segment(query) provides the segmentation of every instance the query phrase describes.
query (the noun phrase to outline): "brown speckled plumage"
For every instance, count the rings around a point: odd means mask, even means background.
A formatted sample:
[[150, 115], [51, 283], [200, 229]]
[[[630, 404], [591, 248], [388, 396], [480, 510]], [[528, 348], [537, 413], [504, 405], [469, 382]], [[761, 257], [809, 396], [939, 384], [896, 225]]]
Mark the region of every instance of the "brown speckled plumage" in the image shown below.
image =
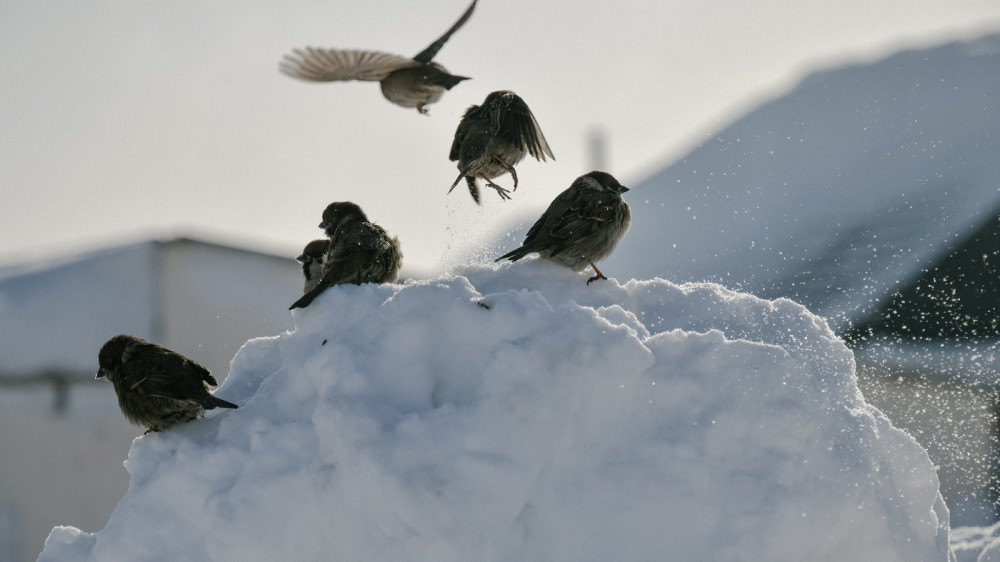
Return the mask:
[[321, 82], [358, 80], [379, 82], [384, 97], [393, 103], [406, 108], [415, 108], [422, 114], [428, 114], [426, 106], [437, 102], [446, 90], [450, 89], [468, 77], [452, 75], [441, 64], [431, 61], [452, 35], [468, 21], [476, 5], [474, 0], [456, 23], [444, 34], [413, 58], [375, 51], [313, 48], [294, 49], [292, 53], [285, 55], [279, 64], [279, 70], [286, 75], [306, 81]]
[[589, 264], [595, 271], [595, 276], [590, 278], [587, 283], [606, 278], [594, 264], [611, 254], [630, 226], [630, 208], [620, 195], [629, 189], [621, 185], [612, 175], [599, 171], [594, 171], [576, 179], [570, 187], [558, 195], [528, 232], [522, 246], [503, 255], [495, 261], [506, 259], [516, 261], [535, 251], [542, 257], [579, 272]]
[[391, 237], [382, 227], [370, 222], [361, 208], [352, 202], [336, 202], [328, 205], [323, 214], [323, 220], [320, 224], [329, 238], [330, 246], [323, 260], [322, 279], [291, 306], [290, 309], [306, 307], [330, 286], [341, 284], [390, 283], [397, 280], [403, 257], [398, 239]]
[[476, 203], [481, 203], [477, 180], [481, 178], [504, 199], [510, 199], [509, 191], [493, 182], [493, 178], [510, 173], [516, 190], [518, 182], [515, 166], [528, 154], [540, 161], [554, 157], [534, 116], [524, 100], [511, 91], [503, 90], [490, 93], [481, 105], [474, 105], [469, 107], [458, 125], [450, 151], [449, 159], [456, 162], [460, 173], [449, 190], [449, 194], [464, 176], [471, 195]]
[[302, 252], [296, 259], [301, 264], [304, 280], [304, 284], [303, 293], [307, 293], [311, 290], [316, 287], [322, 278], [323, 263], [324, 257], [330, 248], [330, 243], [329, 239], [318, 239], [310, 242], [306, 245]]
[[113, 385], [118, 398], [120, 409], [131, 423], [148, 428], [146, 433], [164, 430], [174, 425], [197, 419], [206, 409], [223, 408], [237, 408], [238, 406], [214, 396], [208, 391], [209, 386], [217, 386], [217, 381], [206, 368], [180, 354], [133, 336], [123, 334], [111, 338], [102, 347], [99, 353], [99, 371], [96, 378], [107, 377]]

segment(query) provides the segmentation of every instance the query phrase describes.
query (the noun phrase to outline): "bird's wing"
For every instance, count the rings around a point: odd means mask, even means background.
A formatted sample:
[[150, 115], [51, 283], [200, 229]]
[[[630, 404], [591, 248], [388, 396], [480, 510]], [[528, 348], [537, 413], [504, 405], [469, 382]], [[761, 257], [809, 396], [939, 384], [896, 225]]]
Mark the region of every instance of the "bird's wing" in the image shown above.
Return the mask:
[[[489, 118], [489, 110], [479, 105], [472, 105], [465, 110], [456, 131], [449, 155], [450, 161], [458, 161], [462, 158], [468, 164], [470, 154], [480, 155], [490, 137], [488, 128]], [[471, 144], [479, 144], [483, 146], [470, 151]], [[474, 143], [470, 143], [470, 137], [478, 137]]]
[[460, 166], [467, 169], [477, 161], [483, 158], [486, 152], [492, 138], [487, 129], [478, 123], [472, 123], [465, 133], [462, 138], [461, 146], [458, 147], [457, 160]]
[[512, 132], [519, 148], [526, 150], [537, 160], [545, 161], [546, 156], [555, 160], [554, 156], [533, 114], [525, 102], [519, 96], [514, 98], [505, 114], [505, 127]]
[[346, 283], [360, 283], [364, 282], [373, 259], [386, 241], [381, 239], [379, 232], [372, 229], [371, 223], [361, 222], [347, 224], [338, 230], [327, 258], [327, 273], [324, 277], [323, 283], [327, 283], [332, 285]]
[[[451, 159], [458, 161], [459, 173], [450, 188], [449, 193], [455, 188], [463, 177], [468, 178], [472, 177], [476, 174], [472, 169], [484, 155], [491, 137], [487, 129], [479, 123], [470, 122], [463, 132], [461, 124], [460, 129], [456, 134], [456, 139], [450, 155]], [[478, 192], [473, 179], [469, 184], [473, 198], [479, 203]]]
[[526, 238], [525, 245], [536, 237], [547, 234], [546, 249], [550, 251], [550, 256], [555, 256], [572, 247], [581, 239], [593, 234], [609, 221], [613, 220], [616, 215], [616, 204], [610, 197], [594, 198], [593, 193], [575, 188], [576, 183], [557, 197], [543, 216], [530, 230]]
[[563, 192], [555, 198], [546, 210], [532, 226], [528, 231], [521, 246], [499, 257], [495, 261], [506, 259], [516, 261], [531, 253], [551, 249], [551, 245], [561, 241], [551, 239], [550, 234], [560, 228], [563, 221], [563, 216], [569, 211], [571, 202], [571, 193], [569, 189]]
[[471, 127], [471, 122], [469, 116], [475, 106], [473, 106], [466, 111], [456, 130], [449, 154], [449, 161], [458, 161], [461, 151], [462, 144], [465, 138], [468, 134]]
[[205, 383], [216, 386], [218, 382], [205, 367], [179, 354], [152, 344], [146, 344], [136, 349], [122, 369], [128, 369], [127, 377], [130, 381], [141, 381], [142, 391], [150, 396], [183, 400], [199, 397], [206, 392]]
[[307, 47], [303, 49], [294, 49], [292, 53], [286, 54], [279, 63], [279, 70], [288, 76], [308, 81], [320, 82], [353, 80], [380, 81], [395, 71], [404, 68], [421, 66], [412, 59], [398, 55], [373, 51], [326, 49]]
[[422, 51], [415, 56], [413, 60], [422, 63], [428, 63], [435, 57], [438, 52], [456, 31], [458, 31], [468, 20], [471, 16], [478, 0], [474, 0], [469, 7], [454, 25], [443, 35]]
[[304, 294], [289, 307], [289, 310], [306, 307], [328, 287], [321, 282], [312, 289]]
[[561, 193], [552, 201], [547, 209], [528, 231], [522, 246], [534, 248], [528, 251], [539, 251], [537, 246], [543, 233], [547, 234], [555, 230], [563, 220], [563, 215], [569, 212], [570, 206], [572, 203], [572, 191], [568, 189]]

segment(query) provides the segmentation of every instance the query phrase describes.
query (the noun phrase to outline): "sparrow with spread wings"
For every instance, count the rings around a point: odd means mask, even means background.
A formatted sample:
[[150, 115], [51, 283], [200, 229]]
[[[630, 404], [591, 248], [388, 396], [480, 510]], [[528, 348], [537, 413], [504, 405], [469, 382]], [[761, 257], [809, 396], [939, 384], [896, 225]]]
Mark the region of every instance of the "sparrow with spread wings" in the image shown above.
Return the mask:
[[449, 90], [467, 77], [452, 75], [440, 64], [432, 60], [452, 35], [466, 23], [471, 16], [478, 0], [474, 0], [457, 22], [443, 35], [413, 58], [376, 51], [314, 48], [294, 49], [292, 53], [285, 55], [279, 64], [279, 70], [286, 75], [306, 81], [321, 82], [356, 80], [380, 82], [382, 93], [391, 102], [406, 108], [415, 108], [422, 114], [429, 114], [426, 106], [439, 101], [445, 90]]
[[477, 181], [481, 178], [504, 199], [510, 199], [509, 191], [491, 180], [509, 172], [513, 180], [513, 190], [517, 189], [518, 179], [515, 167], [528, 153], [538, 161], [545, 161], [546, 156], [554, 160], [554, 156], [531, 110], [521, 97], [509, 90], [501, 90], [490, 93], [481, 105], [472, 105], [465, 112], [456, 130], [448, 159], [458, 162], [459, 174], [449, 190], [449, 194], [464, 177], [471, 195], [476, 203], [481, 203]]

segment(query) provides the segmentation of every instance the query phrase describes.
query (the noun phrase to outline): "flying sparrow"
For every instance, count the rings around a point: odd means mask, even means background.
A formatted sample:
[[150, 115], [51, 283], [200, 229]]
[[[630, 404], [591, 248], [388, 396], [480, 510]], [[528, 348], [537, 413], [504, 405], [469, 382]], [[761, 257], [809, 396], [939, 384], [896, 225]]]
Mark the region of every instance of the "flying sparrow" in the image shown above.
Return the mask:
[[180, 354], [133, 336], [122, 334], [111, 338], [102, 347], [99, 353], [99, 370], [95, 378], [107, 377], [113, 384], [121, 410], [130, 423], [147, 427], [146, 433], [160, 431], [175, 425], [197, 419], [205, 410], [219, 407], [236, 409], [237, 405], [216, 397], [209, 393], [208, 386], [217, 386], [217, 381], [206, 368]]
[[460, 18], [448, 31], [413, 58], [376, 51], [314, 48], [294, 49], [292, 53], [285, 55], [279, 64], [279, 70], [288, 76], [314, 82], [345, 81], [349, 80], [378, 81], [384, 96], [391, 102], [406, 108], [416, 108], [420, 114], [429, 114], [425, 106], [439, 101], [444, 91], [469, 78], [449, 74], [445, 68], [432, 60], [452, 35], [462, 27], [471, 16], [478, 0], [474, 1]]
[[305, 279], [303, 292], [306, 293], [317, 286], [322, 277], [323, 259], [330, 246], [330, 239], [318, 239], [310, 242], [306, 245], [303, 251], [296, 259], [301, 265], [304, 278]]
[[528, 154], [541, 161], [547, 156], [554, 160], [554, 156], [533, 114], [523, 99], [510, 90], [494, 91], [488, 95], [482, 105], [472, 105], [466, 111], [457, 128], [449, 155], [450, 161], [457, 161], [460, 173], [449, 190], [449, 194], [464, 176], [473, 199], [479, 204], [480, 200], [477, 178], [483, 178], [487, 185], [495, 189], [502, 199], [510, 199], [509, 191], [491, 180], [508, 172], [512, 175], [515, 191], [519, 182], [514, 166]]
[[593, 171], [576, 179], [570, 187], [558, 195], [542, 215], [529, 230], [521, 247], [505, 254], [495, 261], [506, 259], [514, 262], [532, 252], [538, 252], [540, 256], [576, 271], [582, 270], [589, 264], [597, 275], [588, 279], [587, 284], [599, 279], [607, 279], [595, 264], [611, 253], [630, 227], [630, 209], [620, 195], [630, 189], [621, 185], [612, 175], [599, 171]]
[[330, 246], [323, 259], [322, 277], [315, 287], [305, 293], [301, 298], [291, 305], [290, 309], [306, 307], [318, 296], [329, 287], [337, 284], [388, 283], [396, 281], [403, 257], [398, 239], [389, 236], [383, 228], [370, 222], [360, 207], [352, 202], [336, 202], [326, 206], [319, 227], [324, 230], [330, 241]]

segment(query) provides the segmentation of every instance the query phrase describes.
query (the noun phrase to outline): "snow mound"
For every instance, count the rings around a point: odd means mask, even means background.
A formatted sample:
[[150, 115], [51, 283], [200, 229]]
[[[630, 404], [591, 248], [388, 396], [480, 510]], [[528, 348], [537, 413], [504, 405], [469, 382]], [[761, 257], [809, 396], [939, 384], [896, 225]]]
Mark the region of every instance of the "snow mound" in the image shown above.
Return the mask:
[[228, 379], [217, 393], [241, 406], [163, 433], [136, 438], [129, 455], [130, 488], [103, 530], [93, 534], [62, 526], [51, 532], [39, 561], [246, 560], [519, 560], [749, 560], [949, 560], [948, 517], [930, 461], [921, 446], [864, 401], [855, 383], [853, 356], [822, 320], [790, 300], [767, 301], [709, 284], [676, 285], [663, 280], [585, 283], [585, 276], [537, 260], [495, 268], [471, 268], [430, 281], [381, 286], [342, 286], [328, 291], [309, 308], [292, 313], [296, 329], [276, 337], [251, 340], [234, 357]]

